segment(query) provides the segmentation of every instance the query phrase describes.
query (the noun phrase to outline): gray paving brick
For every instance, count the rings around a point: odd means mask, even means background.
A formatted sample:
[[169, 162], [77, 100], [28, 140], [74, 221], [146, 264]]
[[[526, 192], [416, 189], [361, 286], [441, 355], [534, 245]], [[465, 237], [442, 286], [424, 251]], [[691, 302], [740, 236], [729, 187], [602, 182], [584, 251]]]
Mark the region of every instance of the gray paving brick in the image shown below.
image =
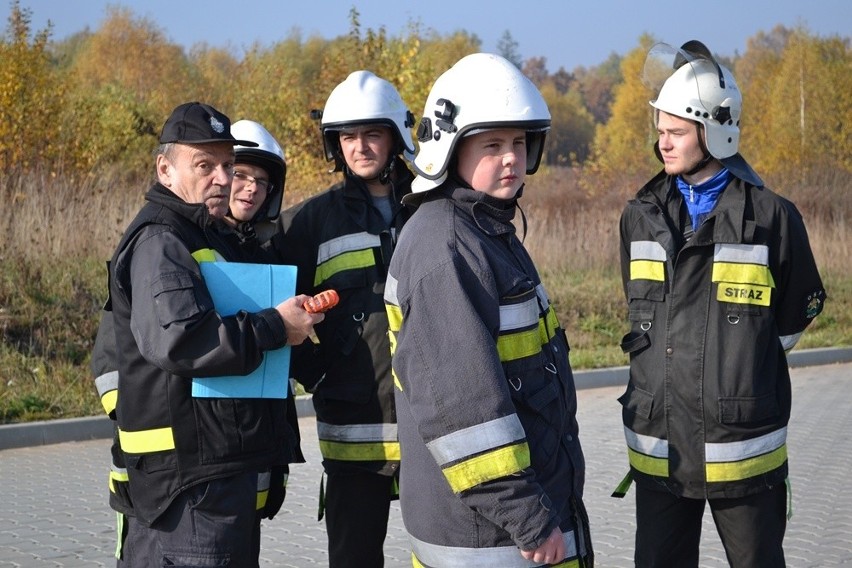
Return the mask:
[[[109, 460], [109, 439], [100, 439], [0, 450], [0, 568], [53, 566], [70, 567], [113, 566], [115, 514], [107, 506], [106, 476]], [[852, 484], [848, 482], [852, 468], [852, 363], [793, 369], [793, 413], [788, 435], [794, 513], [784, 545], [790, 567], [852, 566]], [[587, 459], [586, 498], [599, 567], [632, 567], [634, 515], [633, 493], [624, 499], [612, 499], [609, 494], [628, 470], [617, 399], [623, 389], [620, 385], [579, 390], [581, 436]], [[316, 518], [320, 469], [314, 418], [307, 416], [300, 419], [308, 463], [293, 465], [285, 506], [274, 520], [264, 522], [261, 566], [302, 568], [327, 565], [325, 527]], [[398, 504], [393, 504], [386, 547], [386, 568], [410, 567], [411, 561]], [[703, 526], [701, 568], [728, 566], [708, 512]]]

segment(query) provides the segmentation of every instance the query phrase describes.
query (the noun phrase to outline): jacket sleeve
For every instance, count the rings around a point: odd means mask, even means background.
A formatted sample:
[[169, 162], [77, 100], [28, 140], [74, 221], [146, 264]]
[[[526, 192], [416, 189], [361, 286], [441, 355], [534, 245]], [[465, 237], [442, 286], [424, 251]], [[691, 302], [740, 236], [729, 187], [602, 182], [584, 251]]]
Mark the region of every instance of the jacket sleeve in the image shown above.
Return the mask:
[[548, 498], [530, 466], [530, 453], [524, 431], [513, 405], [496, 346], [499, 323], [499, 298], [488, 267], [475, 268], [456, 258], [433, 270], [414, 284], [411, 290], [398, 290], [403, 322], [398, 333], [393, 366], [421, 436], [451, 489], [465, 504], [508, 532], [521, 548], [530, 549], [540, 545], [561, 520], [550, 510]]
[[800, 213], [791, 202], [783, 199], [784, 215], [780, 227], [779, 276], [776, 284], [778, 296], [775, 306], [775, 317], [782, 343], [786, 351], [793, 347], [805, 329], [822, 310], [826, 296], [825, 290], [811, 249], [805, 225]]
[[215, 311], [212, 300], [195, 261], [181, 240], [172, 232], [161, 226], [150, 226], [141, 231], [127, 258], [121, 260], [127, 271], [117, 268], [116, 272], [129, 278], [118, 284], [128, 287], [132, 298], [131, 329], [142, 356], [158, 367], [181, 376], [247, 375], [261, 363], [264, 351], [279, 348], [287, 343], [283, 320], [273, 307], [256, 313], [239, 312], [235, 315], [223, 317]]

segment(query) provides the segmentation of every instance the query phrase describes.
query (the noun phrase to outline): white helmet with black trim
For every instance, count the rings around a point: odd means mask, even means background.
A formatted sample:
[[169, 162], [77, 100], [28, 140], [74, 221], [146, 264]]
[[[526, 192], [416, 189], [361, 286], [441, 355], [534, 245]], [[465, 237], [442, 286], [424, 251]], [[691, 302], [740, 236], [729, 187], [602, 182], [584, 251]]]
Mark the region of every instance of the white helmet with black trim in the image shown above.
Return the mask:
[[320, 118], [326, 160], [335, 162], [335, 171], [342, 171], [345, 163], [340, 152], [339, 132], [350, 127], [371, 124], [382, 124], [391, 128], [395, 141], [395, 146], [391, 158], [401, 154], [407, 160], [412, 160], [415, 149], [410, 130], [414, 125], [414, 117], [402, 99], [396, 88], [389, 82], [366, 70], [359, 70], [352, 73], [332, 90], [321, 113], [313, 112], [314, 118]]
[[729, 157], [737, 152], [739, 139], [739, 124], [742, 107], [742, 96], [733, 76], [728, 69], [720, 65], [705, 46], [697, 41], [690, 41], [677, 50], [666, 44], [658, 44], [653, 47], [646, 58], [645, 79], [648, 84], [665, 77], [656, 99], [649, 102], [654, 108], [679, 117], [699, 122], [704, 126], [706, 147], [710, 154], [717, 159]]
[[231, 131], [236, 138], [254, 142], [258, 147], [235, 146], [235, 163], [247, 163], [264, 169], [269, 174], [270, 184], [265, 202], [255, 216], [255, 221], [269, 220], [274, 221], [280, 213], [283, 197], [286, 174], [286, 163], [283, 149], [274, 137], [259, 123], [249, 120], [241, 120], [232, 124]]
[[690, 40], [677, 49], [665, 43], [653, 45], [646, 58], [643, 74], [644, 85], [658, 92], [657, 98], [649, 102], [654, 109], [655, 125], [660, 111], [696, 122], [700, 125], [700, 140], [708, 160], [714, 158], [720, 161], [737, 176], [756, 185], [762, 185], [762, 181], [738, 153], [742, 107], [742, 94], [731, 72], [717, 61], [707, 47], [699, 41]]
[[515, 128], [527, 131], [527, 174], [535, 173], [540, 164], [546, 132], [550, 129], [551, 116], [545, 100], [532, 82], [513, 64], [499, 55], [487, 53], [475, 53], [461, 59], [435, 81], [427, 98], [422, 119], [417, 130], [419, 149], [412, 165], [418, 176], [412, 186], [413, 193], [434, 189], [446, 180], [451, 159], [458, 140], [476, 131], [505, 128]]

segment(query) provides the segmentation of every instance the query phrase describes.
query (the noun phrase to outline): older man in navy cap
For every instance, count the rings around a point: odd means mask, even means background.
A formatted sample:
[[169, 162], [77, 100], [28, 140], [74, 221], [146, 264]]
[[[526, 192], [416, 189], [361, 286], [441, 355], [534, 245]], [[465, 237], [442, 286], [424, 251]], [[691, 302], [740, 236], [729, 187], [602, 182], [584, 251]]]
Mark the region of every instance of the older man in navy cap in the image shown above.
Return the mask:
[[248, 374], [260, 364], [265, 351], [303, 342], [323, 316], [309, 314], [301, 307], [308, 296], [295, 296], [272, 308], [227, 317], [216, 312], [198, 263], [211, 260], [240, 260], [212, 226], [227, 213], [234, 160], [234, 145], [255, 146], [253, 142], [233, 138], [228, 117], [208, 105], [192, 102], [178, 106], [163, 126], [156, 161], [157, 181], [145, 195], [146, 202], [121, 239], [110, 264], [110, 321], [114, 326], [118, 397], [114, 408], [118, 427], [117, 461], [127, 468], [111, 476], [111, 505], [122, 514], [117, 566], [258, 566], [259, 537], [255, 529], [258, 472], [286, 462], [287, 427], [279, 399], [193, 398], [191, 377]]

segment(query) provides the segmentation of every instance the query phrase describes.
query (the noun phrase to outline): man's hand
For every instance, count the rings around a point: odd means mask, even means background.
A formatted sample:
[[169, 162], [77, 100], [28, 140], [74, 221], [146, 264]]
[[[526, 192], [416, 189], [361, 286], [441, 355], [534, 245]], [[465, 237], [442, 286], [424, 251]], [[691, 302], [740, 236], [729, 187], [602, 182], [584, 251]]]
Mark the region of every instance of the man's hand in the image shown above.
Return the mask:
[[555, 564], [565, 559], [566, 551], [562, 533], [557, 526], [544, 543], [538, 548], [534, 550], [528, 551], [521, 550], [520, 553], [526, 560], [530, 560], [538, 564]]
[[276, 309], [283, 319], [287, 335], [287, 345], [299, 345], [313, 333], [313, 326], [322, 321], [325, 317], [324, 313], [310, 314], [302, 306], [311, 297], [303, 294], [289, 298], [277, 306]]

